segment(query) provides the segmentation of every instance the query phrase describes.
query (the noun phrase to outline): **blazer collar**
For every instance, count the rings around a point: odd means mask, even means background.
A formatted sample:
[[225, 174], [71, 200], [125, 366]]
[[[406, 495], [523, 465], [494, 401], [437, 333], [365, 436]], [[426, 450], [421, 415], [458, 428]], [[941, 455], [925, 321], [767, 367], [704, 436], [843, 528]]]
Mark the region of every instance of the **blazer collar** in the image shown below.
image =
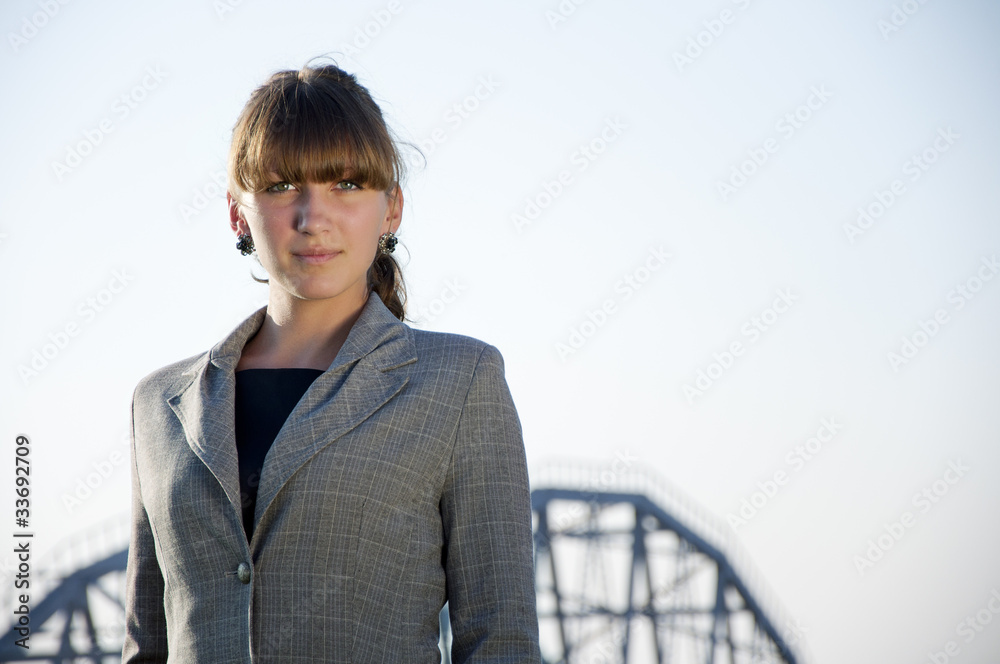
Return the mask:
[[[392, 315], [375, 292], [371, 294], [330, 367], [316, 379], [289, 415], [268, 453], [258, 487], [255, 524], [284, 482], [315, 453], [358, 425], [399, 392], [408, 380], [410, 365], [417, 360], [412, 330]], [[183, 374], [191, 379], [175, 392], [167, 395], [167, 400], [182, 424], [189, 446], [216, 477], [239, 515], [241, 503], [237, 450], [235, 442], [235, 367], [245, 344], [263, 323], [267, 307], [261, 307], [240, 323]]]
[[[402, 363], [416, 359], [413, 353], [411, 330], [391, 313], [378, 296], [373, 291], [369, 296], [347, 338], [327, 371], [331, 371], [358, 360], [376, 350], [381, 350], [376, 362], [381, 368], [392, 368], [394, 362]], [[208, 351], [208, 361], [220, 369], [234, 371], [246, 343], [260, 328], [266, 315], [267, 306], [263, 306], [246, 318], [224, 338]], [[393, 341], [410, 340], [408, 351], [400, 353], [403, 349]], [[396, 351], [387, 354], [389, 350]]]

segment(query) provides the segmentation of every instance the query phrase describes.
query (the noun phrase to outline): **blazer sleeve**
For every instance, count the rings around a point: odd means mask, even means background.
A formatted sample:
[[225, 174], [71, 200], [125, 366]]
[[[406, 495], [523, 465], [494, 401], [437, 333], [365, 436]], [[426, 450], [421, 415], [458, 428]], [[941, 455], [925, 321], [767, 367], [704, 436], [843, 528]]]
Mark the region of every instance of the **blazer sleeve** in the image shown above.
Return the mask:
[[132, 460], [131, 475], [131, 530], [126, 572], [125, 607], [126, 626], [122, 657], [122, 664], [143, 664], [166, 663], [168, 654], [164, 600], [164, 581], [157, 561], [152, 531], [141, 495], [136, 453], [134, 416], [135, 406], [135, 395], [133, 395], [131, 423], [131, 456]]
[[480, 353], [460, 418], [452, 457], [441, 504], [445, 538], [445, 572], [453, 640], [451, 657], [454, 664], [540, 662], [534, 580], [530, 496], [521, 426], [505, 379], [502, 356], [495, 347], [487, 345]]

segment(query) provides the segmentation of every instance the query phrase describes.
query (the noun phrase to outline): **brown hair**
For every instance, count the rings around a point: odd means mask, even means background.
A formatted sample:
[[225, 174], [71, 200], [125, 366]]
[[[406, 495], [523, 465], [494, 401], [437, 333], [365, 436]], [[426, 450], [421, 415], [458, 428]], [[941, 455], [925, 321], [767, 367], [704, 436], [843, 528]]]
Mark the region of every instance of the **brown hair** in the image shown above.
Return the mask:
[[[346, 176], [364, 187], [380, 189], [392, 199], [405, 174], [405, 167], [395, 138], [385, 122], [380, 109], [366, 88], [357, 82], [356, 78], [333, 64], [307, 65], [301, 69], [276, 72], [253, 92], [234, 126], [228, 162], [229, 188], [235, 200], [240, 192], [257, 192], [273, 184], [269, 171], [276, 171], [281, 179], [291, 182], [337, 182]], [[391, 255], [377, 252], [368, 273], [368, 285], [398, 319], [404, 320], [405, 289], [399, 265]], [[268, 280], [252, 277], [263, 284]]]

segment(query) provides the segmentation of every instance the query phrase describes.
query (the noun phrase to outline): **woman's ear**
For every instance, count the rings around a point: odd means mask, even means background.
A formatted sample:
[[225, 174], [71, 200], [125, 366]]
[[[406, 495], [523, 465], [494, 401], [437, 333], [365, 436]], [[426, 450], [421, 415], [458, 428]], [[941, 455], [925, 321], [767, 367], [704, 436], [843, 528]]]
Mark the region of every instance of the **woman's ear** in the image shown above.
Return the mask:
[[236, 234], [245, 233], [249, 234], [249, 228], [243, 215], [239, 207], [239, 202], [232, 196], [231, 192], [227, 192], [226, 197], [229, 210], [230, 224], [232, 229]]
[[386, 221], [389, 222], [389, 231], [396, 233], [400, 225], [404, 201], [401, 187], [397, 184], [391, 193], [387, 194], [388, 198], [388, 205], [386, 215]]

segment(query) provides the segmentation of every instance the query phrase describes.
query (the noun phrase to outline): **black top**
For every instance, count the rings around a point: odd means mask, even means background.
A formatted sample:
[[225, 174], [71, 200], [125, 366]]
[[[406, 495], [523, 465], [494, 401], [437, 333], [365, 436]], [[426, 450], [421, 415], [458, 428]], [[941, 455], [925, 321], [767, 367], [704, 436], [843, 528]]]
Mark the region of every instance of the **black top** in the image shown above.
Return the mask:
[[264, 368], [235, 371], [235, 434], [238, 456], [243, 522], [248, 541], [252, 538], [254, 514], [259, 480], [265, 457], [286, 419], [311, 384], [324, 371], [316, 369], [296, 368]]

